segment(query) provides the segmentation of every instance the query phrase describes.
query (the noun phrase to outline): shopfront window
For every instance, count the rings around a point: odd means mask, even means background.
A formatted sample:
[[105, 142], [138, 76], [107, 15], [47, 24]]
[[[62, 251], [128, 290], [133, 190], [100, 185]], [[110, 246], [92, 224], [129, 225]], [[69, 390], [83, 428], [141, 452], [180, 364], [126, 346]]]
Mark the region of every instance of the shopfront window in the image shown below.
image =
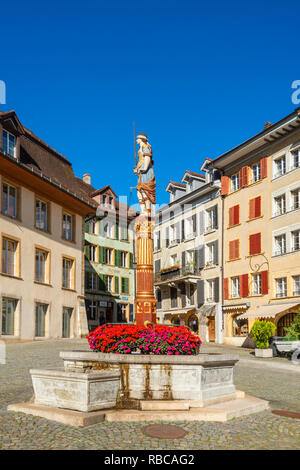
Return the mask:
[[199, 323], [198, 319], [196, 315], [191, 315], [188, 320], [188, 326], [194, 333], [198, 333]]
[[239, 319], [238, 316], [234, 316], [232, 322], [232, 332], [233, 336], [247, 336], [248, 334], [248, 320], [246, 319]]

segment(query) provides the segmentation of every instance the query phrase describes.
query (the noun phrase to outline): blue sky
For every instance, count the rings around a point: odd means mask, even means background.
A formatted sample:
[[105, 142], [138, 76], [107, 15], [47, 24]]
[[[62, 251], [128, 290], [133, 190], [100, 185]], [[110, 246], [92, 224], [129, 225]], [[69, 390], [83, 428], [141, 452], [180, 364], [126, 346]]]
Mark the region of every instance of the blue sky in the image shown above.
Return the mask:
[[265, 121], [275, 122], [294, 110], [296, 106], [291, 101], [291, 85], [294, 80], [300, 80], [299, 53], [299, 2], [240, 2], [224, 1], [204, 2], [188, 0], [116, 1], [105, 2], [101, 0], [40, 2], [29, 0], [25, 2], [4, 2], [1, 6], [1, 34], [2, 38], [0, 79], [7, 83], [7, 104], [0, 107], [5, 110], [15, 109], [22, 123], [71, 160], [76, 174], [81, 177], [86, 172], [91, 173], [93, 186], [100, 187], [110, 183], [117, 194], [129, 196], [129, 188], [137, 183], [132, 170], [134, 162], [133, 120], [137, 131], [147, 133], [153, 149], [157, 182], [157, 203], [168, 202], [168, 197], [165, 188], [169, 180], [180, 181], [185, 170], [199, 171], [204, 158], [213, 158], [262, 130]]

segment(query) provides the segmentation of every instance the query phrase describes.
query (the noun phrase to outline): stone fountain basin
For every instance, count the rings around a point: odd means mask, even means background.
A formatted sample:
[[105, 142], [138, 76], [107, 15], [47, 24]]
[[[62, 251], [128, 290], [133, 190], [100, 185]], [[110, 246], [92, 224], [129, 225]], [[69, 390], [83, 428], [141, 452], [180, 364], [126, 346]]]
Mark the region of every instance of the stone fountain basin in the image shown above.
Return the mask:
[[233, 381], [233, 373], [234, 365], [239, 361], [239, 356], [231, 354], [200, 354], [193, 356], [189, 356], [126, 354], [120, 354], [76, 351], [64, 351], [59, 354], [64, 362], [64, 369], [66, 373], [85, 373], [118, 372], [120, 375], [119, 390], [116, 402], [116, 408], [139, 409], [141, 400], [187, 400], [195, 402], [200, 406], [224, 398], [235, 396], [236, 391]]

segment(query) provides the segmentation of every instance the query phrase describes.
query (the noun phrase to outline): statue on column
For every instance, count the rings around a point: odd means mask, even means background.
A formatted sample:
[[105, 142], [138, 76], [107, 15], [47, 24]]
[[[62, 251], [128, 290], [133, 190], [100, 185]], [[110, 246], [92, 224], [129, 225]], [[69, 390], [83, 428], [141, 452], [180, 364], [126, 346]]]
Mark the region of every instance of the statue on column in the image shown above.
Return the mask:
[[136, 188], [142, 215], [146, 215], [151, 218], [151, 204], [156, 204], [156, 182], [153, 168], [152, 149], [149, 143], [146, 134], [141, 133], [136, 136], [136, 142], [140, 147], [138, 151], [138, 161], [135, 167], [134, 172], [138, 177], [138, 184]]

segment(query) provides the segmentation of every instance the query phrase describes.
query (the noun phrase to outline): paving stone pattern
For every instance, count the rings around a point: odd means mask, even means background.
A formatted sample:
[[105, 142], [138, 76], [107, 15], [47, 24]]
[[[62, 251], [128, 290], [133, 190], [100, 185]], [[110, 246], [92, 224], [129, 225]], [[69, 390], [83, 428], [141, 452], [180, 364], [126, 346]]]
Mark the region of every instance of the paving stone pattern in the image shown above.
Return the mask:
[[[77, 428], [48, 421], [48, 420], [6, 410], [8, 404], [29, 400], [33, 393], [29, 372], [29, 368], [62, 367], [59, 352], [63, 350], [81, 350], [88, 349], [84, 340], [62, 340], [57, 341], [18, 343], [7, 344], [7, 365], [0, 364], [0, 449], [50, 449], [137, 450], [141, 449], [152, 450], [168, 449], [166, 450], [229, 449], [300, 449], [300, 420], [274, 415], [269, 410], [246, 417], [231, 420], [226, 423], [194, 422], [165, 423], [183, 427], [187, 433], [184, 438], [171, 440], [147, 437], [142, 431], [145, 426], [159, 423], [158, 421], [143, 423], [111, 423], [105, 422], [85, 428]], [[249, 363], [237, 365], [235, 369], [235, 383], [237, 388], [253, 395], [269, 400], [273, 409], [284, 409], [292, 411], [300, 411], [300, 373], [269, 368], [264, 365], [251, 364], [251, 351], [223, 346], [207, 345], [201, 349], [206, 352], [239, 352], [243, 358], [249, 358]]]

